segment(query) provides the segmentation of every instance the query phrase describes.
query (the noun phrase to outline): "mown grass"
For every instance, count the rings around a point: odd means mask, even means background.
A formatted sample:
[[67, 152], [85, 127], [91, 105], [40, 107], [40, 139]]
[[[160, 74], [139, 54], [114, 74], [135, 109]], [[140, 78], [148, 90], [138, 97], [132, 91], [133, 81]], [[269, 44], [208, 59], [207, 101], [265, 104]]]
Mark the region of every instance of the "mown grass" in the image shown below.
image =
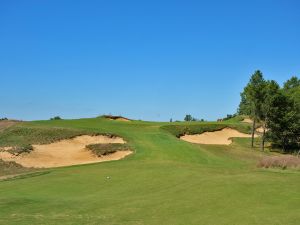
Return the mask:
[[[51, 173], [42, 175], [0, 182], [0, 224], [119, 224], [130, 225], [143, 224], [156, 225], [162, 223], [167, 225], [236, 224], [279, 224], [298, 224], [300, 219], [300, 173], [287, 171], [258, 169], [256, 165], [258, 159], [270, 153], [263, 153], [257, 150], [253, 150], [248, 147], [250, 142], [237, 138], [231, 146], [211, 146], [191, 144], [180, 140], [176, 137], [177, 132], [160, 127], [171, 124], [133, 121], [129, 123], [99, 119], [82, 119], [80, 120], [43, 121], [32, 122], [22, 126], [33, 128], [58, 129], [73, 129], [88, 132], [112, 133], [124, 137], [135, 153], [123, 160], [94, 164], [51, 169]], [[171, 123], [184, 126], [197, 125], [209, 126], [213, 123], [183, 123]], [[245, 125], [238, 122], [223, 122], [227, 126], [236, 126], [243, 130]]]

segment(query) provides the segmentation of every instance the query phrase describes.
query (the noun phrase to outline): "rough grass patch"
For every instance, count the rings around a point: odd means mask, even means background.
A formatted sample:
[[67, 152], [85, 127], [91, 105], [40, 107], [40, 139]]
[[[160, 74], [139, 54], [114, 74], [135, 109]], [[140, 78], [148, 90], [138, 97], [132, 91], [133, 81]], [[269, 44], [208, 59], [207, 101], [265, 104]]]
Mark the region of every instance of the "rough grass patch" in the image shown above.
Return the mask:
[[169, 132], [179, 138], [180, 137], [184, 135], [186, 135], [201, 134], [205, 132], [209, 132], [218, 131], [228, 127], [229, 128], [235, 129], [243, 133], [250, 133], [251, 131], [251, 127], [249, 126], [245, 126], [230, 124], [200, 124], [190, 125], [186, 125], [182, 124], [184, 125], [169, 125], [163, 126], [160, 128]]
[[16, 156], [19, 156], [20, 154], [27, 153], [31, 153], [29, 152], [33, 151], [33, 149], [32, 145], [28, 144], [24, 144], [26, 145], [19, 146], [15, 146], [13, 147], [9, 150], [7, 151], [10, 153]]
[[82, 135], [105, 135], [111, 137], [115, 136], [115, 135], [96, 132], [86, 131], [74, 129], [65, 128], [41, 127], [30, 127], [16, 126], [7, 129], [3, 132], [0, 133], [0, 147], [4, 147], [15, 146], [22, 147], [34, 144], [48, 144], [62, 140], [66, 139], [70, 139]]
[[290, 155], [286, 155], [284, 156], [270, 156], [262, 158], [258, 163], [257, 166], [261, 168], [279, 168], [283, 169], [290, 168], [300, 168], [300, 158], [295, 156]]
[[36, 170], [32, 168], [28, 168], [21, 166], [23, 165], [18, 164], [15, 162], [9, 161], [5, 161], [1, 159], [0, 160], [0, 176], [15, 174], [27, 172]]
[[105, 155], [111, 154], [116, 152], [118, 151], [122, 151], [127, 150], [129, 149], [127, 145], [126, 144], [115, 143], [111, 143], [107, 144], [90, 144], [85, 147], [92, 151], [92, 153], [99, 157]]

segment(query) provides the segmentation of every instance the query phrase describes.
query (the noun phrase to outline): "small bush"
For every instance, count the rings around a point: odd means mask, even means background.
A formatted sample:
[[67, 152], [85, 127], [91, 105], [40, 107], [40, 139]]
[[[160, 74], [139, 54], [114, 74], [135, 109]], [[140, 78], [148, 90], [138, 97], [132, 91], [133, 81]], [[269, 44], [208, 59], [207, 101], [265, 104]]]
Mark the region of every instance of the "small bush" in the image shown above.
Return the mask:
[[10, 153], [17, 156], [24, 153], [31, 153], [29, 152], [33, 151], [33, 149], [32, 145], [28, 144], [21, 146], [16, 146], [9, 150], [7, 151]]
[[196, 122], [194, 121], [199, 121], [197, 118], [193, 117], [189, 114], [187, 114], [184, 119], [184, 121], [188, 121], [187, 122], [191, 121]]
[[0, 118], [0, 121], [7, 120], [9, 119], [5, 117], [4, 118]]
[[91, 144], [86, 146], [86, 148], [87, 148], [93, 152], [93, 154], [97, 155], [99, 157], [105, 155], [111, 154], [116, 152], [118, 151], [122, 151], [127, 150], [129, 149], [127, 145], [123, 144], [116, 143], [112, 143], [110, 144]]
[[54, 117], [49, 119], [52, 120], [61, 120], [61, 117], [57, 116]]
[[258, 162], [257, 166], [261, 168], [279, 168], [283, 169], [290, 168], [300, 168], [300, 158], [295, 156], [289, 155], [285, 155], [287, 156], [272, 156], [266, 157], [262, 159]]
[[227, 115], [224, 119], [223, 117], [223, 121], [225, 121], [233, 118], [236, 117], [236, 114], [231, 115], [233, 114], [227, 114]]

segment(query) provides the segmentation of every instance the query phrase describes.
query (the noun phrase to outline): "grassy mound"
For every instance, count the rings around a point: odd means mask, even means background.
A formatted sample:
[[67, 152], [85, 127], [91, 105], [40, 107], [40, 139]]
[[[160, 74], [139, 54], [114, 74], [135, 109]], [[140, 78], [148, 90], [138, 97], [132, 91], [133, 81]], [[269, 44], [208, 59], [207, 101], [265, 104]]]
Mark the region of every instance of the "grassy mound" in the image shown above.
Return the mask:
[[7, 162], [0, 159], [0, 178], [1, 176], [12, 175], [22, 173], [29, 172], [35, 170], [32, 168], [26, 168], [14, 162]]
[[36, 127], [20, 126], [17, 126], [9, 128], [4, 132], [0, 132], [0, 147], [11, 146], [16, 147], [16, 152], [24, 150], [29, 150], [30, 148], [29, 146], [33, 144], [48, 144], [59, 141], [65, 139], [70, 139], [82, 135], [101, 135], [101, 134], [109, 136], [115, 136], [110, 134], [105, 133], [101, 133], [93, 131], [89, 131], [77, 129], [49, 127]]

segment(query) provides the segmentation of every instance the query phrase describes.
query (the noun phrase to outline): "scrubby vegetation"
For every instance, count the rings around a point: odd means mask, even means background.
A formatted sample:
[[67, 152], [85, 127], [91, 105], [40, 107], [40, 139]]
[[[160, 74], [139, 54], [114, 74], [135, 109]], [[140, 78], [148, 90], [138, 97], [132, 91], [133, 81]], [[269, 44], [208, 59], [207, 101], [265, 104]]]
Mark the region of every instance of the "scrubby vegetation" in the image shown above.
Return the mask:
[[49, 119], [52, 120], [61, 120], [61, 117], [60, 116], [56, 116], [52, 118]]
[[7, 162], [0, 159], [0, 177], [3, 176], [12, 175], [22, 173], [33, 171], [35, 170], [32, 168], [26, 168], [14, 162]]
[[227, 116], [221, 120], [225, 121], [228, 120], [229, 120], [237, 116], [235, 115], [237, 114], [227, 114]]
[[32, 145], [28, 144], [23, 144], [25, 145], [18, 146], [14, 146], [9, 150], [7, 151], [10, 153], [16, 156], [19, 156], [20, 154], [27, 153], [31, 153], [29, 152], [33, 151], [33, 149]]
[[284, 169], [291, 168], [300, 169], [300, 158], [296, 156], [290, 155], [286, 155], [282, 156], [271, 156], [265, 157], [259, 161], [258, 166], [258, 167], [269, 168], [279, 168]]
[[77, 129], [59, 128], [40, 127], [20, 126], [16, 126], [9, 128], [4, 132], [0, 132], [0, 147], [11, 146], [15, 147], [17, 152], [20, 150], [22, 153], [22, 149], [28, 150], [31, 148], [27, 147], [32, 144], [47, 144], [58, 141], [64, 139], [69, 139], [77, 136], [86, 134], [93, 135], [99, 134], [100, 133], [89, 131], [89, 132]]
[[227, 127], [235, 129], [244, 133], [250, 133], [251, 127], [248, 125], [243, 125], [219, 123], [200, 123], [196, 124], [192, 124], [172, 125], [167, 125], [160, 127], [164, 130], [165, 130], [178, 137], [182, 136], [186, 134], [200, 134], [208, 131], [208, 132], [221, 130]]
[[123, 120], [121, 119], [125, 120], [129, 120], [127, 121], [131, 120], [127, 118], [120, 115], [120, 116], [106, 115], [102, 115], [97, 117], [98, 118], [102, 118], [114, 120], [118, 120], [120, 119]]
[[107, 144], [95, 144], [87, 145], [86, 147], [93, 152], [93, 154], [97, 155], [99, 157], [105, 155], [111, 154], [116, 152], [119, 151], [129, 150], [129, 147], [125, 144], [114, 143], [111, 143]]
[[267, 140], [271, 141], [273, 146], [282, 148], [283, 152], [297, 151], [300, 146], [300, 81], [297, 77], [293, 77], [285, 83], [283, 87], [281, 87], [273, 80], [265, 80], [262, 73], [260, 71], [256, 71], [251, 77], [249, 82], [241, 94], [241, 102], [238, 110], [240, 114], [249, 115], [253, 121], [252, 132], [253, 136], [258, 122], [261, 124], [263, 129], [261, 141], [261, 149], [264, 150], [265, 141]]

